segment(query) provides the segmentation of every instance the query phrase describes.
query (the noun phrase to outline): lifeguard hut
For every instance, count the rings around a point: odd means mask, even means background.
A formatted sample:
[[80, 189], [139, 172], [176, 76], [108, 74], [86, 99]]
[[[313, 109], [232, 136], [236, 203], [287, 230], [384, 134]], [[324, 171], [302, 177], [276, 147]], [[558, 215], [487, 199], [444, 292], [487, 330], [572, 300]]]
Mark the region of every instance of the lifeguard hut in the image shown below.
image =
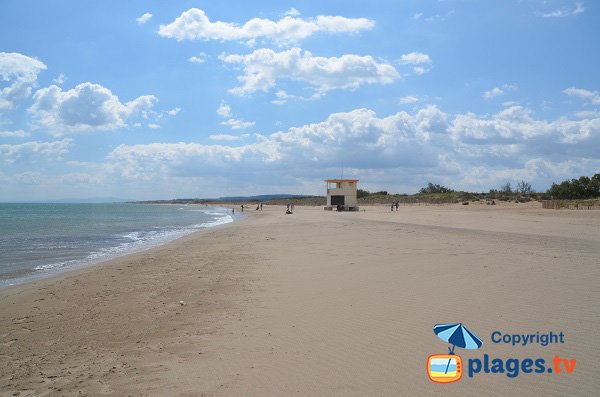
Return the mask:
[[358, 211], [357, 190], [357, 186], [358, 180], [350, 179], [332, 179], [330, 180], [325, 180], [327, 189], [327, 203], [324, 209], [329, 210], [337, 209], [343, 211]]

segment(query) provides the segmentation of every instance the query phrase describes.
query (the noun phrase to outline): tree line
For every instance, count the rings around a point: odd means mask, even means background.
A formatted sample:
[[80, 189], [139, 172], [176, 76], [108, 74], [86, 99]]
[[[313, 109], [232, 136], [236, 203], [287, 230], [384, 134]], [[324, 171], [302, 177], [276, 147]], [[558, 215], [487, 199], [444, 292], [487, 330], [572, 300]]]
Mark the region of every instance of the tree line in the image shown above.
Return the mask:
[[[490, 189], [489, 193], [480, 194], [491, 198], [521, 196], [542, 199], [588, 199], [600, 197], [600, 173], [597, 173], [591, 177], [582, 176], [577, 179], [566, 180], [559, 183], [554, 183], [546, 192], [536, 193], [531, 184], [524, 180], [518, 181], [514, 188], [510, 181], [505, 182], [497, 189]], [[468, 193], [466, 192], [457, 192], [452, 189], [442, 185], [429, 182], [426, 186], [420, 189], [418, 195], [461, 193]], [[358, 189], [357, 196], [361, 198], [372, 196], [384, 196], [389, 195], [387, 191], [370, 192], [362, 189]]]

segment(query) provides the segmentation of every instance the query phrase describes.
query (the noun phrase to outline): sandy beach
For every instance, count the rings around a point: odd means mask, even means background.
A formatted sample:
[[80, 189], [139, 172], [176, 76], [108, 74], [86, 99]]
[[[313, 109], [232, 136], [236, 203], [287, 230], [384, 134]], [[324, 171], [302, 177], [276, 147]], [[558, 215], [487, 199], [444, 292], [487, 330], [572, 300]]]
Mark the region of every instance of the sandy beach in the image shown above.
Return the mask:
[[[265, 206], [262, 212], [250, 211], [245, 219], [188, 236], [156, 248], [30, 284], [0, 290], [0, 396], [86, 395], [147, 396], [397, 396], [408, 395], [453, 396], [508, 395], [593, 396], [600, 387], [600, 344], [597, 337], [600, 324], [600, 211], [542, 210], [538, 203], [515, 205], [407, 206], [391, 213], [388, 206], [365, 207], [356, 213], [325, 212], [322, 208], [296, 207], [296, 214], [286, 216], [284, 207]], [[549, 363], [555, 355], [577, 360], [573, 373], [522, 373], [516, 377], [482, 372], [445, 386], [429, 381], [425, 366], [429, 354], [446, 354], [448, 344], [437, 338], [431, 329], [435, 323], [463, 323], [484, 340], [481, 350], [457, 350], [463, 359], [489, 357], [526, 359], [542, 357]], [[563, 344], [515, 346], [490, 341], [495, 330], [506, 334], [564, 332]]]

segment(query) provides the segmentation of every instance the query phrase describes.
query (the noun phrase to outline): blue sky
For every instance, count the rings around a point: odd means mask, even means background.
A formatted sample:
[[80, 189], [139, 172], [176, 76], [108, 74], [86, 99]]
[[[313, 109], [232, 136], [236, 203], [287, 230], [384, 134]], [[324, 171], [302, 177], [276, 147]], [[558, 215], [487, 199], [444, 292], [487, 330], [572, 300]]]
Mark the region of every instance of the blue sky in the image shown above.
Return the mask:
[[600, 5], [591, 1], [465, 1], [437, 0], [351, 2], [221, 1], [52, 1], [2, 0], [0, 6], [0, 201], [42, 200], [91, 197], [154, 199], [276, 193], [322, 194], [325, 179], [343, 176], [360, 179], [363, 189], [413, 193], [429, 181], [471, 191], [486, 191], [507, 182], [530, 181], [537, 190], [545, 190], [552, 182], [600, 172]]

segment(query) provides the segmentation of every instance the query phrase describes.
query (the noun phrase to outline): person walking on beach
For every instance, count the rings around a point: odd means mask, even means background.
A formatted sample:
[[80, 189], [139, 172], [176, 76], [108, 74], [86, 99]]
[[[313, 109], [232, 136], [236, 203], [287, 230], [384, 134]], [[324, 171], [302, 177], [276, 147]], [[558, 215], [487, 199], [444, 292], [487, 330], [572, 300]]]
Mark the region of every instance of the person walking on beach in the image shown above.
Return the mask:
[[264, 210], [263, 209], [263, 203], [260, 203], [260, 211]]
[[244, 212], [244, 204], [241, 204], [241, 212]]
[[395, 203], [396, 211], [398, 211], [399, 207], [399, 201], [396, 201]]
[[235, 208], [232, 208], [232, 213], [235, 214]]

